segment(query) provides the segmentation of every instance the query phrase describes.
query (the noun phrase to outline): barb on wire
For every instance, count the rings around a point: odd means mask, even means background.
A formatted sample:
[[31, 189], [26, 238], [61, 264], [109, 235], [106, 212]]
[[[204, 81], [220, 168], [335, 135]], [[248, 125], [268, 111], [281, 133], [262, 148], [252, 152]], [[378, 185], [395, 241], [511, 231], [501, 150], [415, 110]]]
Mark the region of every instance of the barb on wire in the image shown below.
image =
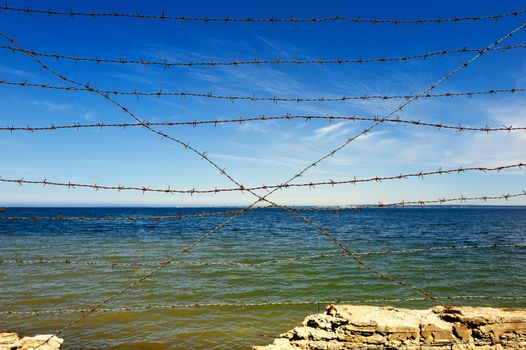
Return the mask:
[[167, 15], [164, 11], [157, 15], [137, 13], [109, 12], [88, 12], [65, 10], [48, 10], [29, 8], [13, 7], [6, 4], [0, 6], [0, 10], [30, 14], [41, 14], [50, 16], [85, 17], [93, 18], [104, 17], [143, 19], [151, 19], [176, 21], [185, 22], [199, 22], [208, 23], [213, 22], [230, 23], [234, 22], [255, 23], [308, 23], [331, 22], [365, 23], [380, 24], [391, 24], [395, 25], [402, 24], [446, 23], [470, 22], [486, 20], [499, 20], [508, 17], [516, 17], [524, 14], [526, 10], [518, 10], [509, 12], [490, 15], [443, 18], [416, 18], [412, 19], [384, 18], [362, 18], [358, 16], [353, 17], [345, 16], [317, 17], [303, 18], [294, 16], [282, 18], [270, 17], [266, 18], [246, 17], [203, 17]]
[[[135, 90], [131, 91], [117, 90], [97, 90], [104, 95], [124, 95], [140, 97], [157, 97], [170, 96], [183, 98], [188, 97], [215, 99], [233, 101], [264, 101], [277, 103], [278, 102], [293, 102], [297, 103], [310, 102], [335, 102], [359, 100], [382, 100], [401, 99], [409, 101], [415, 99], [427, 99], [445, 97], [469, 97], [485, 95], [508, 94], [522, 93], [526, 92], [526, 88], [510, 88], [508, 89], [492, 89], [480, 91], [447, 92], [441, 93], [430, 93], [411, 95], [369, 95], [349, 96], [327, 97], [286, 97], [272, 96], [268, 97], [256, 96], [218, 95], [211, 92], [203, 93], [180, 91], [173, 92], [160, 90], [156, 91], [141, 91]], [[5, 85], [23, 87], [29, 87], [65, 91], [84, 91], [91, 92], [91, 87], [58, 86], [49, 84], [35, 83], [31, 83], [26, 81], [16, 82], [0, 80], [0, 85]]]
[[353, 184], [372, 182], [379, 182], [393, 180], [399, 180], [413, 178], [422, 178], [425, 176], [470, 172], [498, 172], [510, 169], [521, 169], [526, 166], [526, 163], [518, 163], [493, 167], [462, 167], [450, 169], [441, 169], [433, 171], [424, 171], [381, 177], [373, 177], [361, 179], [355, 178], [347, 180], [336, 181], [332, 180], [303, 183], [287, 183], [249, 187], [244, 186], [227, 188], [201, 189], [176, 189], [169, 187], [165, 189], [159, 188], [153, 188], [145, 186], [127, 186], [119, 185], [115, 186], [67, 182], [61, 182], [45, 180], [27, 180], [23, 178], [17, 179], [8, 179], [0, 177], [0, 182], [8, 183], [12, 183], [20, 185], [27, 184], [39, 184], [45, 186], [52, 186], [72, 188], [87, 188], [97, 190], [136, 191], [144, 193], [148, 192], [152, 193], [181, 194], [191, 194], [189, 195], [240, 191], [245, 191], [268, 190], [286, 188], [305, 187], [314, 188], [318, 186]]
[[99, 222], [125, 221], [129, 222], [134, 221], [150, 221], [173, 220], [179, 220], [198, 217], [225, 216], [233, 214], [238, 211], [234, 211], [224, 210], [226, 211], [207, 213], [201, 213], [182, 215], [162, 215], [140, 216], [125, 216], [103, 217], [91, 217], [83, 216], [79, 217], [57, 216], [52, 217], [50, 216], [4, 216], [0, 215], [0, 220], [5, 220], [20, 221], [24, 220], [35, 221], [53, 221], [68, 222], [73, 221], [90, 222], [94, 221]]
[[[211, 125], [216, 126], [220, 124], [227, 124], [231, 123], [238, 124], [249, 122], [262, 121], [291, 120], [296, 120], [298, 119], [307, 121], [314, 120], [326, 120], [330, 122], [334, 120], [356, 121], [370, 121], [375, 122], [380, 120], [384, 123], [391, 123], [399, 125], [403, 124], [453, 130], [461, 132], [465, 131], [494, 132], [500, 132], [525, 131], [526, 127], [500, 126], [502, 127], [471, 127], [460, 125], [451, 125], [439, 123], [424, 122], [420, 120], [409, 120], [397, 118], [381, 118], [377, 116], [371, 117], [344, 116], [334, 115], [291, 115], [287, 114], [282, 116], [268, 116], [251, 117], [231, 119], [196, 120], [192, 121], [162, 122], [143, 122], [149, 126], [163, 126], [172, 127], [185, 125], [194, 127], [202, 125]], [[82, 124], [78, 123], [66, 125], [53, 125], [42, 127], [34, 127], [30, 126], [20, 127], [11, 126], [5, 127], [0, 127], [0, 131], [7, 131], [11, 132], [20, 131], [26, 131], [30, 132], [41, 131], [53, 131], [66, 129], [103, 128], [114, 128], [143, 127], [142, 123], [110, 123], [98, 122], [100, 123]]]
[[[281, 301], [249, 302], [202, 303], [198, 302], [194, 303], [176, 304], [152, 304], [133, 306], [124, 306], [112, 308], [100, 308], [97, 312], [126, 312], [151, 310], [174, 309], [212, 308], [239, 307], [256, 307], [294, 305], [339, 304], [353, 304], [386, 303], [429, 302], [429, 299], [420, 297], [418, 298], [387, 298], [365, 299], [357, 299], [347, 300], [344, 298], [336, 298], [332, 300], [287, 300]], [[4, 310], [0, 311], [0, 315], [35, 315], [73, 313], [82, 313], [88, 311], [88, 309], [76, 308], [78, 309], [64, 309], [58, 308], [56, 309], [46, 309], [25, 311], [19, 310]], [[526, 296], [516, 295], [460, 295], [458, 296], [440, 296], [444, 300], [488, 300], [497, 300], [520, 301], [525, 300]]]
[[212, 22], [229, 23], [235, 22], [254, 23], [309, 23], [332, 22], [364, 23], [381, 24], [390, 24], [397, 25], [401, 24], [448, 23], [454, 23], [470, 21], [493, 20], [499, 20], [508, 17], [515, 17], [525, 14], [526, 10], [518, 10], [505, 13], [477, 16], [442, 18], [393, 19], [363, 18], [359, 17], [341, 16], [319, 17], [301, 18], [292, 16], [283, 18], [270, 17], [266, 18], [244, 17], [210, 17], [182, 16], [168, 15], [163, 11], [157, 15], [153, 14], [110, 12], [98, 12], [94, 11], [88, 12], [65, 10], [50, 10], [13, 7], [5, 4], [0, 6], [0, 10], [30, 14], [42, 14], [50, 16], [65, 16], [73, 18], [78, 17], [101, 18], [119, 18], [146, 19], [165, 20], [185, 22], [199, 22], [208, 23]]
[[[156, 61], [141, 59], [86, 57], [71, 55], [37, 52], [39, 51], [30, 51], [33, 56], [52, 58], [58, 60], [67, 60], [75, 62], [89, 62], [99, 64], [107, 63], [125, 65], [130, 64], [134, 65], [155, 66], [159, 66], [163, 68], [182, 67], [207, 67], [230, 66], [253, 65], [282, 65], [286, 64], [301, 65], [352, 64], [378, 63], [395, 62], [405, 62], [419, 59], [423, 60], [436, 56], [441, 57], [452, 54], [473, 53], [481, 52], [483, 49], [464, 48], [460, 49], [446, 49], [418, 54], [393, 57], [380, 56], [375, 58], [333, 59], [283, 59], [279, 58], [268, 60], [264, 59], [244, 60], [220, 61], [211, 60], [205, 61], [171, 62], [165, 59], [164, 60]], [[515, 45], [509, 45], [493, 48], [487, 51], [505, 51], [526, 48], [526, 44], [519, 44]], [[0, 45], [0, 49], [8, 50], [14, 52], [23, 52], [20, 48], [7, 45]]]
[[[239, 267], [246, 268], [253, 268], [268, 265], [299, 262], [326, 258], [339, 257], [343, 257], [347, 255], [338, 251], [338, 253], [329, 253], [282, 258], [277, 258], [256, 262], [233, 262], [178, 260], [174, 261], [172, 265], [209, 266]], [[120, 262], [114, 261], [86, 260], [76, 260], [72, 258], [54, 259], [26, 259], [0, 258], [0, 265], [56, 264], [96, 266], [125, 267], [150, 266], [155, 266], [159, 263], [155, 261]], [[401, 249], [393, 249], [373, 250], [361, 252], [355, 252], [355, 256], [368, 256], [394, 254], [408, 254], [437, 251], [458, 250], [481, 249], [515, 248], [518, 249], [526, 248], [526, 243], [518, 243], [514, 244], [483, 244], [461, 245], [436, 246]]]
[[[362, 205], [350, 205], [329, 207], [331, 206], [323, 207], [291, 207], [291, 209], [302, 211], [325, 211], [362, 210], [370, 208], [406, 207], [423, 207], [429, 205], [439, 205], [451, 202], [457, 202], [464, 203], [468, 201], [481, 201], [486, 202], [490, 200], [497, 200], [504, 199], [507, 201], [512, 198], [514, 198], [526, 196], [526, 190], [521, 191], [523, 192], [511, 194], [504, 194], [492, 196], [488, 196], [466, 197], [462, 195], [460, 197], [448, 198], [444, 197], [432, 200], [401, 201], [397, 202], [385, 203], [379, 202], [378, 204]], [[268, 208], [274, 208], [269, 206]]]

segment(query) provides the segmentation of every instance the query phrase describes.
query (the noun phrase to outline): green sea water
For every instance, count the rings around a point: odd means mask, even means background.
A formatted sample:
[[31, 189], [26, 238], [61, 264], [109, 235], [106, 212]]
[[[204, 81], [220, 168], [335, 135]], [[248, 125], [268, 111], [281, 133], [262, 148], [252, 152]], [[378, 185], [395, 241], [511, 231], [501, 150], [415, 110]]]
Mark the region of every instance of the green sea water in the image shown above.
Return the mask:
[[[314, 259], [296, 260], [252, 266], [238, 265], [175, 264], [167, 266], [103, 307], [108, 312], [97, 312], [60, 333], [66, 349], [249, 349], [252, 345], [270, 344], [273, 338], [299, 324], [307, 315], [324, 309], [326, 300], [424, 309], [441, 302], [426, 300], [393, 300], [421, 298], [421, 294], [380, 278], [359, 266], [348, 256], [331, 256]], [[182, 220], [89, 222], [61, 221], [0, 220], [0, 259], [46, 260], [45, 263], [27, 262], [23, 263], [3, 262], [0, 266], [0, 328], [27, 335], [52, 333], [80, 317], [78, 312], [27, 314], [6, 313], [89, 308], [149, 272], [154, 266], [92, 265], [75, 263], [90, 261], [123, 263], [160, 261], [180, 250], [226, 219], [223, 215]], [[463, 208], [442, 207], [435, 208], [373, 209], [361, 211], [324, 211], [303, 213], [328, 229], [354, 252], [377, 252], [360, 256], [366, 263], [398, 279], [407, 281], [438, 296], [480, 296], [469, 300], [455, 299], [448, 304], [511, 307], [526, 307], [526, 248], [519, 246], [526, 242], [526, 208], [467, 207]], [[270, 260], [340, 252], [333, 242], [308, 225], [279, 210], [263, 209], [245, 214], [180, 257], [182, 261], [226, 263], [230, 262], [255, 263]], [[132, 208], [8, 208], [2, 216], [14, 215], [85, 216], [177, 215], [219, 211], [213, 208]], [[389, 250], [452, 246], [465, 248], [384, 253]], [[69, 260], [74, 263], [51, 263], [47, 260]], [[313, 302], [309, 304], [291, 305], [287, 301]], [[238, 304], [233, 305], [191, 306], [195, 304]], [[162, 309], [150, 309], [149, 305], [167, 307]], [[269, 302], [278, 304], [251, 306]], [[114, 310], [121, 307], [138, 309]]]

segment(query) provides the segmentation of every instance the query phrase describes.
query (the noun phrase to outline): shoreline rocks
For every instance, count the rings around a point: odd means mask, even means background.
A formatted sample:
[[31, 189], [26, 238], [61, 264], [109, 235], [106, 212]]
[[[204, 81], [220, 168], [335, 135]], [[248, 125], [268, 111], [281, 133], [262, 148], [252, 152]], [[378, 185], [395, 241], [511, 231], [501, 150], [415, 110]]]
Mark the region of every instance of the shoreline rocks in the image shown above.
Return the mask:
[[307, 316], [301, 325], [281, 335], [270, 345], [253, 347], [252, 350], [335, 350], [358, 349], [426, 349], [447, 350], [481, 349], [526, 349], [526, 309], [503, 309], [483, 307], [451, 307], [439, 306], [424, 310], [399, 309], [392, 307], [358, 306], [352, 305], [329, 305], [326, 314], [318, 314]]
[[[37, 347], [51, 337], [51, 335], [38, 335], [30, 337], [25, 336], [21, 336], [16, 333], [7, 331], [0, 331], [0, 350], [32, 350]], [[40, 350], [59, 350], [64, 340], [55, 336], [46, 343], [38, 348]]]

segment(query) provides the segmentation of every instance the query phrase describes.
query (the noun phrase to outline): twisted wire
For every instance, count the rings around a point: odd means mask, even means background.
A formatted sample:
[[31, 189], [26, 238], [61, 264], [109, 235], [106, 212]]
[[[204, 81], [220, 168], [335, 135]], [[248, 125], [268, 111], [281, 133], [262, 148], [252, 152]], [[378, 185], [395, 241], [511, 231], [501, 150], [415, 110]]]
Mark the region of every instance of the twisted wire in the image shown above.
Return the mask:
[[[0, 182], [7, 183], [13, 183], [21, 185], [26, 184], [39, 184], [45, 186], [52, 186], [72, 188], [89, 188], [97, 191], [101, 190], [130, 191], [137, 191], [145, 193], [188, 194], [192, 195], [197, 194], [203, 194], [227, 192], [244, 191], [250, 192], [258, 190], [264, 190], [268, 191], [273, 189], [307, 187], [312, 188], [318, 186], [354, 184], [372, 182], [379, 182], [393, 180], [399, 180], [413, 178], [422, 178], [426, 176], [451, 174], [452, 173], [475, 172], [498, 172], [511, 169], [521, 169], [526, 166], [526, 163], [520, 162], [507, 165], [491, 167], [461, 167], [443, 170], [442, 168], [434, 171], [425, 171], [380, 177], [377, 176], [368, 178], [360, 179], [354, 177], [353, 179], [334, 181], [336, 180], [315, 181], [303, 183], [284, 183], [272, 185], [262, 185], [250, 187], [237, 187], [225, 188], [203, 189], [172, 189], [170, 186], [164, 189], [160, 188], [152, 188], [145, 186], [128, 186], [118, 185], [116, 186], [68, 182], [62, 182], [43, 180], [8, 179], [0, 177]], [[279, 204], [275, 207], [281, 207]]]
[[107, 222], [118, 221], [149, 221], [172, 220], [181, 220], [191, 218], [197, 218], [217, 216], [227, 216], [236, 212], [237, 211], [233, 211], [226, 210], [224, 211], [209, 213], [201, 213], [182, 215], [162, 215], [140, 216], [94, 217], [80, 216], [82, 217], [69, 217], [60, 215], [58, 216], [40, 216], [36, 215], [28, 216], [4, 216], [0, 215], [0, 220], [8, 220], [19, 221], [23, 220], [38, 221], [59, 221], [63, 222], [76, 221], [86, 222], [97, 221]]
[[41, 9], [13, 7], [6, 4], [0, 7], [0, 10], [30, 14], [41, 14], [51, 16], [65, 16], [73, 18], [78, 17], [101, 18], [99, 17], [110, 18], [153, 19], [158, 20], [167, 20], [185, 22], [204, 22], [202, 23], [217, 22], [229, 23], [233, 22], [254, 23], [309, 23], [332, 22], [366, 23], [375, 24], [390, 24], [397, 25], [401, 24], [448, 23], [455, 23], [468, 21], [499, 20], [509, 17], [515, 17], [525, 14], [526, 10], [518, 10], [504, 13], [489, 15], [445, 18], [428, 18], [406, 19], [384, 19], [341, 16], [298, 18], [292, 16], [287, 18], [278, 18], [272, 17], [266, 18], [244, 17], [206, 17], [180, 16], [168, 15], [163, 11], [159, 15], [136, 13], [108, 12], [88, 12], [65, 10], [47, 10]]
[[[290, 263], [336, 257], [343, 257], [347, 254], [339, 252], [340, 253], [330, 253], [271, 259], [258, 262], [236, 262], [204, 261], [176, 260], [171, 264], [175, 265], [206, 266], [217, 266], [232, 267], [253, 268], [263, 266], [279, 264]], [[355, 252], [355, 256], [369, 256], [393, 254], [408, 254], [437, 251], [455, 250], [511, 248], [519, 249], [526, 248], [526, 243], [506, 244], [495, 244], [450, 245], [399, 249], [393, 249], [387, 248], [380, 250], [372, 250], [361, 252]], [[57, 259], [22, 259], [0, 258], [0, 265], [55, 264], [97, 266], [124, 267], [155, 266], [159, 263], [151, 261], [119, 262], [92, 260], [76, 260], [71, 258]]]
[[[327, 115], [322, 116], [318, 115], [293, 115], [288, 114], [281, 116], [268, 116], [250, 117], [231, 119], [223, 119], [184, 121], [170, 122], [143, 122], [149, 126], [165, 126], [169, 127], [180, 126], [191, 126], [196, 127], [202, 125], [216, 125], [233, 123], [238, 124], [249, 122], [262, 121], [291, 120], [303, 120], [307, 121], [314, 120], [327, 120], [330, 122], [334, 120], [340, 120], [357, 122], [358, 121], [367, 121], [376, 122], [380, 121], [384, 123], [403, 124], [453, 130], [460, 132], [466, 131], [495, 132], [500, 132], [525, 131], [526, 127], [516, 127], [504, 125], [500, 127], [466, 127], [459, 123], [458, 125], [452, 125], [441, 123], [424, 122], [420, 120], [411, 120], [396, 118], [365, 117], [349, 116]], [[134, 127], [142, 127], [143, 125], [139, 123], [110, 123], [98, 122], [100, 123], [82, 124], [78, 123], [66, 125], [52, 125], [45, 127], [31, 127], [33, 126], [19, 127], [12, 126], [4, 127], [0, 127], [0, 131], [7, 131], [11, 132], [20, 131], [27, 131], [31, 132], [38, 131], [52, 131], [66, 129], [102, 128], [115, 127], [121, 128]]]
[[[300, 65], [355, 64], [375, 63], [398, 62], [403, 62], [420, 59], [424, 60], [431, 57], [438, 56], [440, 57], [453, 54], [474, 53], [480, 52], [484, 49], [463, 48], [461, 49], [446, 49], [418, 54], [393, 57], [380, 56], [375, 58], [336, 59], [283, 59], [279, 58], [273, 59], [235, 60], [229, 61], [201, 61], [171, 62], [167, 60], [154, 61], [141, 59], [86, 57], [60, 54], [46, 53], [30, 50], [31, 54], [41, 57], [52, 58], [58, 60], [68, 60], [76, 63], [81, 62], [89, 62], [99, 64], [105, 63], [127, 65], [159, 66], [165, 69], [175, 67], [212, 67], [254, 65], [281, 65], [285, 64]], [[492, 48], [487, 51], [505, 51], [526, 48], [526, 44], [519, 44], [515, 45], [507, 45], [496, 48]], [[14, 52], [22, 52], [21, 49], [7, 45], [0, 45], [0, 49], [8, 50]]]
[[[200, 303], [162, 304], [151, 304], [136, 306], [126, 306], [111, 308], [102, 308], [97, 310], [97, 312], [127, 312], [152, 310], [175, 309], [216, 308], [238, 307], [242, 308], [247, 307], [259, 307], [288, 305], [292, 306], [297, 305], [336, 304], [390, 303], [400, 303], [426, 301], [430, 300], [420, 297], [418, 298], [391, 298], [359, 299], [347, 300], [344, 298], [339, 298], [332, 300], [291, 300], [277, 301], [255, 302], [246, 301], [218, 303]], [[516, 295], [459, 295], [457, 296], [441, 296], [441, 299], [453, 301], [456, 300], [479, 300], [477, 299], [520, 301], [525, 300], [526, 296]], [[45, 309], [28, 311], [14, 310], [4, 310], [0, 311], [0, 315], [33, 315], [75, 313], [82, 313], [87, 311], [88, 309], [79, 308], [75, 309], [62, 309]]]
[[[385, 101], [395, 99], [411, 100], [416, 98], [419, 99], [426, 99], [446, 97], [468, 97], [489, 95], [522, 93], [526, 92], [526, 88], [511, 88], [507, 89], [493, 89], [478, 91], [448, 92], [440, 93], [435, 93], [396, 95], [369, 95], [349, 96], [327, 97], [285, 97], [273, 96], [267, 97], [257, 96], [219, 95], [211, 92], [203, 93], [180, 91], [173, 92], [160, 90], [156, 91], [147, 91], [101, 90], [97, 90], [104, 95], [147, 97], [159, 97], [168, 96], [184, 98], [188, 97], [203, 98], [233, 101], [250, 101], [255, 102], [260, 101], [275, 102], [293, 102], [297, 103], [312, 102], [336, 102], [362, 100], [381, 100]], [[0, 80], [1, 85], [47, 89], [63, 91], [86, 91], [91, 92], [92, 88], [87, 85], [82, 87], [66, 86], [58, 86], [49, 84], [35, 83], [31, 83], [26, 81], [16, 82]]]
[[464, 203], [468, 201], [481, 201], [486, 202], [489, 200], [498, 200], [503, 199], [507, 201], [512, 198], [514, 198], [526, 196], [526, 190], [521, 191], [523, 192], [512, 194], [505, 194], [490, 196], [484, 195], [482, 196], [466, 197], [462, 195], [460, 197], [446, 198], [444, 197], [432, 200], [401, 201], [388, 203], [379, 202], [378, 204], [360, 205], [352, 205], [328, 207], [294, 207], [295, 210], [308, 211], [332, 211], [355, 210], [361, 211], [362, 210], [372, 208], [406, 207], [416, 206], [419, 207], [424, 207], [428, 205], [432, 205], [437, 204], [441, 205], [450, 202], [457, 202]]

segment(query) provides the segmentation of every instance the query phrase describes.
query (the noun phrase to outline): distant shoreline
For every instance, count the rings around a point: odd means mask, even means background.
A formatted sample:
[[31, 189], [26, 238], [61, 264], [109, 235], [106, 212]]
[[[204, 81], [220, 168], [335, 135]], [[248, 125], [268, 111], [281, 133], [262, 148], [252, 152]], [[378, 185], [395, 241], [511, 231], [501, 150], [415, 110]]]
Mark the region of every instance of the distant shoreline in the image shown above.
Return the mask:
[[[2, 209], [6, 210], [11, 208], [24, 209], [47, 209], [45, 208], [56, 209], [66, 208], [69, 209], [242, 209], [247, 207], [245, 206], [141, 206], [109, 205], [99, 206], [95, 205], [91, 206], [83, 206], [71, 205], [73, 206], [61, 205], [56, 206], [50, 205], [35, 206], [21, 205], [0, 205], [0, 214]], [[526, 209], [526, 205], [502, 205], [467, 204], [463, 205], [428, 205], [422, 206], [416, 205], [396, 206], [379, 208], [375, 207], [362, 208], [361, 210], [382, 209], [380, 210], [393, 209], [434, 209], [439, 208], [452, 209], [475, 208], [494, 208], [498, 209], [513, 208], [519, 209], [524, 208]], [[351, 206], [317, 206], [313, 205], [291, 206], [288, 207], [299, 209], [310, 209], [314, 208], [325, 209], [332, 209], [349, 210], [356, 209], [355, 207], [374, 205], [370, 204], [354, 204]], [[258, 209], [281, 209], [279, 208], [274, 208], [262, 207]]]

